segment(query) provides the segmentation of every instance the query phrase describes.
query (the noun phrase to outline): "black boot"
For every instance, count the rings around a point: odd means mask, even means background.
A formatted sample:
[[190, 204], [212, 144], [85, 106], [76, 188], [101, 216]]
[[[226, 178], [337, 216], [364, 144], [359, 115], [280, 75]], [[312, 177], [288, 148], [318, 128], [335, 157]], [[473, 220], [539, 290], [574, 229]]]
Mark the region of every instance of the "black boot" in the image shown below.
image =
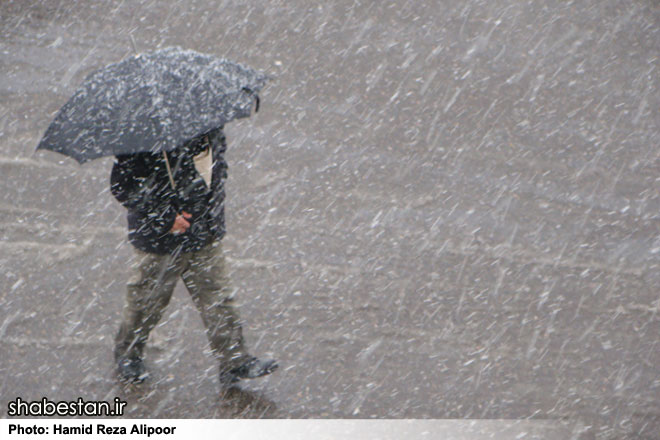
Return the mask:
[[264, 376], [270, 374], [278, 368], [277, 360], [261, 360], [255, 357], [251, 357], [241, 365], [228, 371], [221, 371], [219, 377], [221, 385], [225, 386], [229, 386], [237, 382], [241, 379], [250, 379]]
[[148, 373], [141, 358], [137, 357], [132, 357], [130, 358], [120, 358], [118, 361], [118, 372], [125, 381], [129, 383], [142, 383], [148, 377]]

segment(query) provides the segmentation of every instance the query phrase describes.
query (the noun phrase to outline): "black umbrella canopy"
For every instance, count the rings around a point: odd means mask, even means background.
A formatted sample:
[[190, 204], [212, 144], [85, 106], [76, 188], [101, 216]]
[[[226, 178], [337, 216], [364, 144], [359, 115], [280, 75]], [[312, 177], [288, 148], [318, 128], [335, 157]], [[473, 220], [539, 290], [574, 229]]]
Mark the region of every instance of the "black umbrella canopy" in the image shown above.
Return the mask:
[[72, 157], [81, 163], [103, 156], [147, 152], [171, 151], [196, 136], [222, 126], [232, 120], [250, 116], [255, 101], [267, 78], [253, 69], [228, 60], [175, 47], [129, 58], [101, 69], [89, 75], [67, 103], [61, 109], [46, 131], [37, 148], [50, 150]]

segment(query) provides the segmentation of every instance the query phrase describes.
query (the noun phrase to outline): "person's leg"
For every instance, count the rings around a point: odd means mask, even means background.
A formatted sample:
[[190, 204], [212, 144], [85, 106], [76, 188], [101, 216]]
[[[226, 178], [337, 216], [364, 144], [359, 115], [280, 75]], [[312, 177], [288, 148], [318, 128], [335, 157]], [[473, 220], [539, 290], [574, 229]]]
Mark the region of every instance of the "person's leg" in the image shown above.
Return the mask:
[[278, 367], [275, 360], [261, 360], [248, 354], [246, 350], [242, 333], [241, 321], [233, 297], [233, 293], [226, 270], [225, 260], [221, 244], [218, 242], [207, 246], [192, 255], [182, 277], [202, 317], [213, 352], [220, 363], [220, 374], [219, 379], [222, 386], [229, 386], [243, 378], [256, 378], [270, 373]]
[[[121, 325], [116, 337], [114, 355], [122, 370], [122, 362], [139, 362], [139, 366], [133, 366], [137, 370], [142, 369], [141, 358], [144, 346], [151, 331], [159, 321], [165, 308], [169, 302], [176, 283], [183, 269], [179, 257], [170, 255], [160, 255], [147, 253], [134, 249], [134, 261], [131, 274], [127, 286], [126, 298]], [[124, 375], [129, 376], [133, 367], [129, 367]]]
[[240, 317], [235, 305], [232, 289], [226, 272], [225, 261], [221, 243], [217, 243], [208, 245], [191, 255], [186, 269], [182, 274], [182, 278], [190, 294], [195, 305], [199, 311], [213, 352], [223, 368], [228, 370], [242, 365], [249, 357], [245, 350]]

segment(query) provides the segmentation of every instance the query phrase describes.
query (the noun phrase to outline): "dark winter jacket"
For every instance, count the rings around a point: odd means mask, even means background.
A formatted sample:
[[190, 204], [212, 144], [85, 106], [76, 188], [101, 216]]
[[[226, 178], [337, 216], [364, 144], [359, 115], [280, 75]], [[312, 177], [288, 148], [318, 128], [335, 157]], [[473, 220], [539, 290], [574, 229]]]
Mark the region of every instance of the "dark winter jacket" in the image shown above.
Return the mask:
[[[223, 130], [219, 129], [193, 140], [183, 147], [167, 153], [175, 184], [176, 190], [171, 186], [163, 153], [142, 153], [131, 155], [117, 156], [111, 175], [111, 192], [120, 203], [128, 209], [129, 240], [137, 248], [145, 252], [161, 254], [196, 251], [214, 240], [220, 240], [225, 234], [224, 209], [224, 182], [227, 176], [227, 165], [224, 159], [226, 144]], [[210, 189], [195, 168], [192, 157], [210, 146], [212, 150], [213, 164]], [[189, 221], [192, 226], [184, 233], [176, 235], [170, 232], [176, 218], [183, 210], [193, 215]]]

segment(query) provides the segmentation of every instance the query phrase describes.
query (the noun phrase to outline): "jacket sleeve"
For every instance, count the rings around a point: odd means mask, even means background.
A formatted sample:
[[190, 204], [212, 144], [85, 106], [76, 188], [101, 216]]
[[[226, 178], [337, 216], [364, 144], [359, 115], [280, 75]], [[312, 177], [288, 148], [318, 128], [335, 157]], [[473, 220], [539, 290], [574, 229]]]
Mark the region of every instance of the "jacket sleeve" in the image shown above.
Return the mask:
[[176, 194], [169, 185], [169, 181], [163, 163], [153, 156], [146, 154], [129, 155], [117, 156], [111, 172], [111, 191], [114, 197], [125, 207], [129, 210], [137, 213], [149, 221], [151, 227], [159, 234], [164, 234], [170, 231], [174, 223], [178, 211]]

